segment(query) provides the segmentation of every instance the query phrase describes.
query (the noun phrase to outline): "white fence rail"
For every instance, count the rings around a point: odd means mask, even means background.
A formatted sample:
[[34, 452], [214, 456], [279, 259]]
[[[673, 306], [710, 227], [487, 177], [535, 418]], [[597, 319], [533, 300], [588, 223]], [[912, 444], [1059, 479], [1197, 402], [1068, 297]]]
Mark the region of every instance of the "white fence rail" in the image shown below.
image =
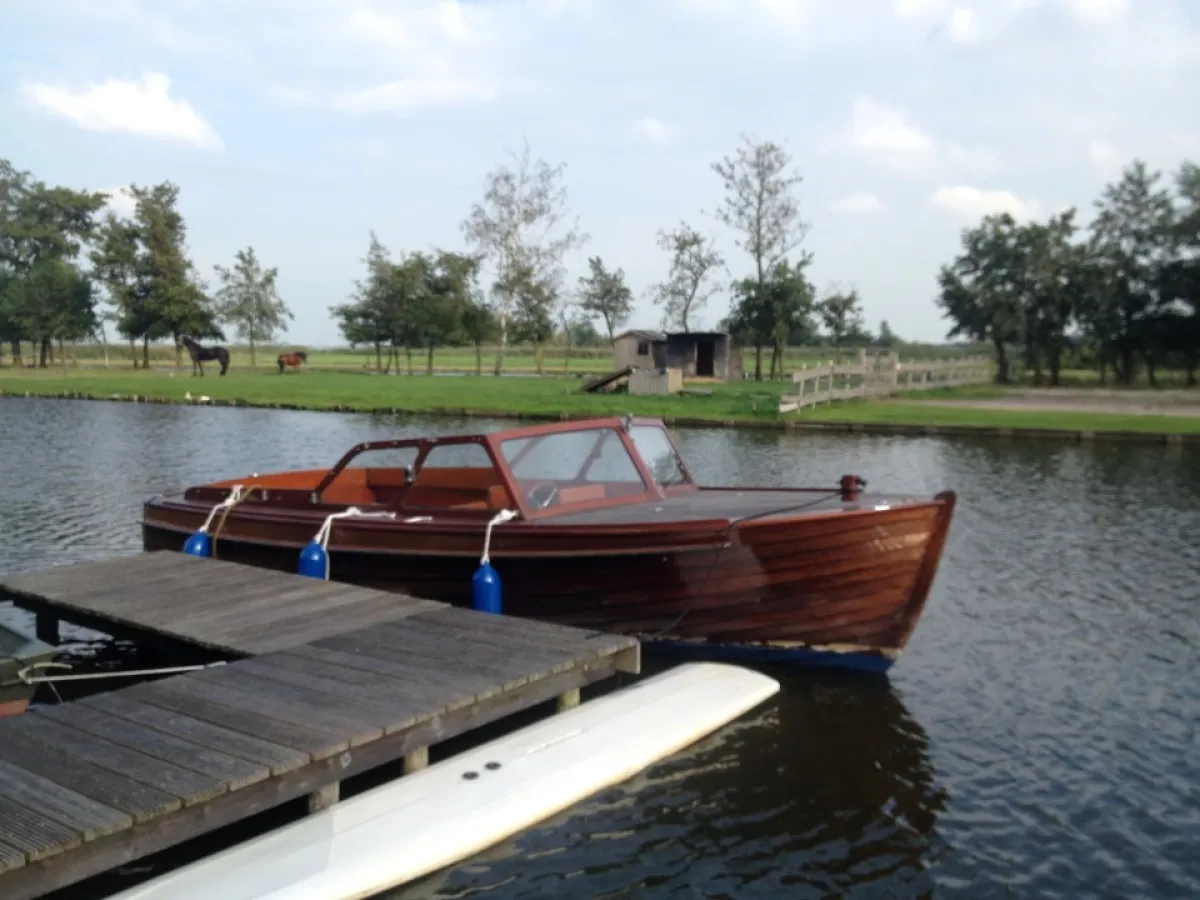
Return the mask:
[[991, 382], [994, 372], [992, 361], [986, 357], [968, 357], [925, 361], [911, 360], [901, 363], [896, 352], [870, 355], [862, 349], [854, 362], [802, 366], [793, 371], [794, 394], [781, 396], [779, 410], [783, 413], [837, 400], [888, 395], [902, 392]]

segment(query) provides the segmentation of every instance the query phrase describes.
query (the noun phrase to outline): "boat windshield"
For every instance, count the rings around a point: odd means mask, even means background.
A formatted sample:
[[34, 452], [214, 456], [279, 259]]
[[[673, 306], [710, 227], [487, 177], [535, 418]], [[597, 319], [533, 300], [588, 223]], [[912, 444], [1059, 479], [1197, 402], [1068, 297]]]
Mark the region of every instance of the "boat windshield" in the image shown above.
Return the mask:
[[614, 427], [599, 427], [512, 438], [500, 441], [501, 453], [523, 495], [534, 508], [541, 509], [643, 494], [648, 488], [641, 477], [633, 458]]
[[647, 469], [658, 484], [664, 487], [686, 484], [690, 482], [672, 441], [664, 428], [660, 425], [646, 424], [635, 424], [630, 429], [630, 436]]

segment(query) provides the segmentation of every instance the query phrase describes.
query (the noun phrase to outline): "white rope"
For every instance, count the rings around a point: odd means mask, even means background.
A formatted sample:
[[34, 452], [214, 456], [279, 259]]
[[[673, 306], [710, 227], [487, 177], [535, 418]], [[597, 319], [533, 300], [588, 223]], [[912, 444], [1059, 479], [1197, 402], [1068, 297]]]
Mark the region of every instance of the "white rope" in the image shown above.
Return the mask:
[[46, 683], [50, 684], [68, 681], [95, 680], [108, 678], [133, 677], [148, 675], [171, 674], [195, 671], [216, 666], [225, 665], [224, 661], [213, 662], [215, 663], [146, 669], [44, 676], [33, 676], [28, 673], [50, 667], [70, 668], [70, 664], [60, 663], [38, 663], [19, 670], [17, 674], [21, 682], [30, 685]]
[[330, 561], [328, 551], [328, 545], [334, 520], [354, 517], [395, 519], [395, 512], [363, 511], [354, 505], [341, 512], [329, 514], [314, 538], [325, 552], [325, 580], [329, 580], [330, 570]]
[[520, 514], [516, 510], [504, 509], [497, 513], [488, 523], [485, 530], [485, 539], [483, 553], [480, 562], [481, 565], [486, 565], [490, 562], [489, 554], [492, 531], [494, 525], [505, 522], [515, 518]]
[[206, 520], [197, 533], [207, 533], [209, 528], [217, 514], [222, 510], [233, 506], [238, 503], [242, 496], [244, 491], [244, 485], [235, 483], [232, 487], [229, 495], [223, 500], [212, 508]]

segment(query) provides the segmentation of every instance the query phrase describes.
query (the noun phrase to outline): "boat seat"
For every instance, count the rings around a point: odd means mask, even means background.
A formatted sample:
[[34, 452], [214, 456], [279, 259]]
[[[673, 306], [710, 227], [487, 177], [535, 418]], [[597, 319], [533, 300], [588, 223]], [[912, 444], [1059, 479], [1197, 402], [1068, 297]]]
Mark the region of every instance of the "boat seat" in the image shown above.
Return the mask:
[[386, 505], [393, 505], [399, 498], [409, 481], [410, 473], [404, 467], [380, 467], [365, 469], [365, 483], [372, 496], [375, 503]]
[[589, 484], [562, 488], [558, 493], [559, 504], [571, 504], [604, 499], [606, 495], [605, 488], [602, 484]]

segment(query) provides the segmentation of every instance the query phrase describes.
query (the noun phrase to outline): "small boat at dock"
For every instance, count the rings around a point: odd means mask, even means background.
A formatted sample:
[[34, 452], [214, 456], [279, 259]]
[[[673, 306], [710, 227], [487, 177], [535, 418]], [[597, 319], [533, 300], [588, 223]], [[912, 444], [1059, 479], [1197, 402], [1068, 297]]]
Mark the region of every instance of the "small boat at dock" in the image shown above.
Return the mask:
[[802, 661], [884, 671], [894, 662], [915, 629], [935, 577], [956, 502], [953, 490], [927, 497], [867, 492], [864, 478], [847, 474], [835, 485], [801, 488], [710, 486], [697, 484], [661, 420], [626, 416], [521, 427], [488, 433], [365, 442], [353, 447], [329, 468], [256, 475], [199, 485], [148, 500], [143, 511], [143, 549], [182, 551], [190, 536], [203, 529], [216, 557], [295, 572], [300, 554], [319, 532], [327, 550], [327, 578], [467, 606], [472, 605], [472, 577], [485, 557], [503, 582], [503, 613], [665, 642], [718, 657]]
[[26, 712], [37, 685], [25, 679], [22, 674], [52, 661], [59, 654], [57, 648], [32, 636], [13, 626], [0, 623], [0, 718], [17, 715]]

